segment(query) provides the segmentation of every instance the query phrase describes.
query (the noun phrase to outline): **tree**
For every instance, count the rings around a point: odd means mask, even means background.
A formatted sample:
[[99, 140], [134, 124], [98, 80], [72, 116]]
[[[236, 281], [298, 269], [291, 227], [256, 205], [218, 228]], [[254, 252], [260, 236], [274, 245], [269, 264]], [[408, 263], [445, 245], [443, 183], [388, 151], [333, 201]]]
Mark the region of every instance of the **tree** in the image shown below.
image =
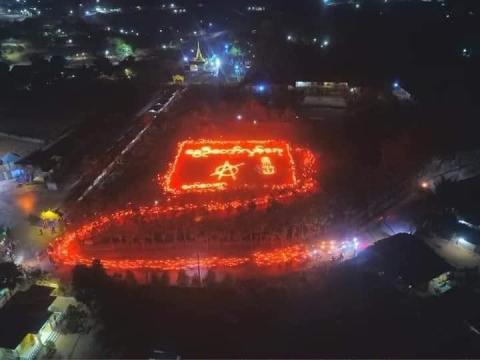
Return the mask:
[[122, 60], [133, 56], [133, 50], [132, 46], [128, 44], [122, 39], [118, 38], [114, 38], [112, 41], [112, 44], [114, 48], [115, 55]]
[[457, 195], [456, 187], [454, 182], [448, 179], [442, 178], [438, 185], [436, 186], [435, 190], [435, 194], [441, 206], [445, 208], [455, 208], [459, 205], [458, 193]]
[[165, 286], [165, 287], [170, 285], [170, 277], [168, 272], [166, 271], [164, 271], [160, 279], [160, 285]]
[[234, 279], [231, 275], [227, 273], [223, 279], [221, 283], [222, 287], [229, 288], [233, 287], [234, 283], [235, 283]]
[[67, 63], [65, 57], [59, 55], [55, 55], [50, 58], [50, 64], [53, 71], [57, 73], [62, 71], [65, 67]]
[[31, 64], [32, 68], [35, 73], [49, 73], [50, 68], [49, 63], [43, 56], [35, 54], [30, 57]]
[[70, 333], [77, 333], [82, 331], [85, 329], [84, 324], [87, 317], [87, 313], [78, 307], [79, 306], [69, 305], [66, 311], [65, 316], [65, 330]]
[[107, 275], [104, 267], [100, 260], [96, 259], [92, 261], [91, 269], [93, 273], [93, 274], [99, 281], [103, 281], [107, 279], [108, 276]]
[[8, 75], [9, 71], [9, 67], [7, 63], [3, 62], [0, 62], [0, 79], [5, 79]]
[[289, 49], [287, 48], [283, 30], [281, 20], [277, 19], [265, 19], [259, 26], [255, 44], [255, 55], [256, 53], [254, 72], [268, 80], [274, 79], [287, 78], [291, 69], [291, 58]]
[[119, 63], [119, 66], [124, 69], [133, 66], [135, 63], [135, 58], [132, 56], [128, 56]]
[[200, 287], [201, 285], [201, 279], [199, 275], [197, 274], [195, 274], [192, 278], [191, 285], [192, 283], [192, 286], [196, 287]]
[[125, 281], [128, 286], [136, 286], [137, 284], [137, 282], [135, 276], [132, 271], [127, 271], [125, 277]]
[[90, 307], [92, 307], [95, 300], [98, 294], [98, 290], [104, 288], [109, 278], [108, 277], [103, 266], [99, 260], [94, 260], [91, 267], [80, 265], [75, 266], [72, 272], [72, 285], [74, 292], [76, 298]]
[[189, 284], [189, 278], [185, 270], [184, 271], [183, 269], [178, 272], [177, 282], [177, 286], [184, 287], [188, 286]]
[[5, 288], [14, 289], [20, 282], [23, 275], [19, 268], [15, 263], [11, 262], [0, 263], [0, 288]]
[[45, 344], [46, 354], [46, 358], [48, 359], [52, 359], [54, 356], [56, 352], [56, 347], [54, 342], [50, 340], [47, 340]]
[[209, 269], [206, 276], [205, 281], [207, 287], [212, 287], [216, 285], [216, 275], [213, 269]]
[[99, 72], [106, 75], [111, 75], [113, 72], [113, 66], [109, 59], [105, 57], [97, 57], [94, 61], [94, 65], [98, 72]]

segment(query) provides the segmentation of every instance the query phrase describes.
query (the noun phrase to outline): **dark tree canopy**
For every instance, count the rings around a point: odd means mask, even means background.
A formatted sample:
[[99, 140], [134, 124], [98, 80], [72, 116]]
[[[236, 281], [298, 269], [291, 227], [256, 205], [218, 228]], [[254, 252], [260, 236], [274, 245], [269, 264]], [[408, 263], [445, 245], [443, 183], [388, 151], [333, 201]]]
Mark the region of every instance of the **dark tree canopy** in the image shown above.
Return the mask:
[[21, 281], [22, 273], [19, 268], [15, 263], [11, 262], [4, 262], [0, 264], [0, 288], [5, 288], [14, 289], [16, 286]]

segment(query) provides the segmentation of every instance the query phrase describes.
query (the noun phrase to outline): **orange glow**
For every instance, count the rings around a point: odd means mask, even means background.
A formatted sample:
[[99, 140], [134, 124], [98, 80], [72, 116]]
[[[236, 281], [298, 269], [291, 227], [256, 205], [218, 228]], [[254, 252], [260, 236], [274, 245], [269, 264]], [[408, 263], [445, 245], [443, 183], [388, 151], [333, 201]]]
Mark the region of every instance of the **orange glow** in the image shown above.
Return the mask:
[[[240, 145], [236, 145], [229, 148], [212, 148], [209, 146], [203, 146], [198, 149], [191, 149], [185, 150], [185, 155], [190, 155], [195, 158], [206, 157], [213, 155], [226, 155], [230, 156], [241, 155], [245, 155], [249, 157], [252, 157], [256, 155], [271, 154], [283, 155], [284, 149], [282, 148], [275, 148], [265, 147], [262, 145], [256, 145], [252, 148], [253, 147], [244, 147]], [[221, 142], [215, 141], [217, 143], [224, 144], [233, 143], [231, 142], [223, 141]], [[260, 143], [264, 141], [250, 141], [249, 143]], [[209, 141], [209, 142], [213, 143], [214, 141]], [[239, 140], [238, 143], [242, 143]]]
[[252, 254], [253, 260], [256, 266], [274, 266], [290, 264], [293, 265], [297, 265], [305, 263], [310, 259], [310, 254], [305, 245], [296, 244], [286, 247], [265, 251], [257, 251]]
[[[221, 191], [241, 189], [278, 189], [295, 188], [297, 184], [297, 177], [295, 163], [291, 151], [290, 144], [281, 140], [250, 140], [222, 141], [202, 139], [198, 140], [186, 140], [178, 144], [175, 159], [165, 177], [158, 176], [159, 181], [166, 191], [176, 194], [191, 192]], [[216, 182], [212, 181], [212, 176], [216, 177]], [[222, 180], [222, 186], [217, 184]]]
[[16, 201], [17, 205], [24, 214], [31, 214], [35, 207], [36, 202], [36, 198], [33, 192], [30, 192], [22, 194], [21, 195], [17, 197]]
[[[289, 143], [277, 140], [253, 141], [232, 141], [188, 140], [178, 144], [178, 150], [174, 161], [165, 177], [158, 177], [165, 181], [164, 185], [167, 190], [176, 193], [192, 191], [202, 192], [224, 190], [231, 186], [234, 176], [240, 182], [254, 185], [253, 180], [257, 180], [265, 187], [269, 189], [268, 193], [251, 198], [222, 201], [203, 201], [189, 202], [184, 198], [174, 203], [159, 204], [155, 201], [155, 206], [146, 206], [121, 210], [105, 215], [101, 215], [63, 234], [55, 240], [49, 250], [49, 255], [54, 262], [71, 266], [77, 264], [90, 264], [94, 258], [82, 255], [82, 244], [98, 237], [112, 226], [121, 225], [131, 220], [140, 219], [144, 221], [157, 221], [180, 215], [191, 215], [194, 221], [202, 221], [197, 212], [207, 212], [211, 214], [230, 214], [234, 210], [251, 207], [252, 203], [259, 209], [266, 208], [272, 199], [285, 203], [299, 196], [312, 193], [317, 189], [316, 176], [318, 171], [317, 160], [313, 153], [307, 149], [297, 148], [292, 152]], [[250, 264], [260, 267], [282, 265], [297, 265], [309, 261], [311, 255], [305, 245], [293, 245], [277, 249], [256, 251], [246, 256], [233, 256], [225, 257], [213, 256], [200, 258], [200, 265], [208, 268], [221, 267], [227, 268]], [[165, 259], [121, 259], [99, 258], [107, 269], [130, 270], [139, 269], [178, 270], [197, 266], [197, 257], [176, 257]], [[195, 174], [187, 173], [219, 162], [233, 166], [239, 166], [239, 172], [225, 175], [221, 169], [217, 172], [223, 175], [220, 182], [204, 182], [202, 178], [192, 182]], [[195, 162], [209, 160], [190, 170], [191, 163], [181, 163], [186, 159]], [[229, 152], [233, 150], [234, 154], [217, 153], [211, 149], [223, 149]], [[250, 177], [242, 177], [241, 172], [248, 167], [250, 172]], [[212, 173], [211, 169], [204, 173], [207, 180]], [[273, 177], [272, 181], [262, 183], [263, 178]], [[203, 149], [202, 145], [211, 147], [209, 151]], [[240, 161], [245, 161], [245, 166], [240, 166]], [[233, 156], [230, 163], [226, 156]], [[194, 152], [186, 154], [190, 149]], [[229, 172], [224, 166], [223, 171]], [[263, 156], [268, 152], [269, 156]]]
[[200, 191], [217, 190], [222, 190], [228, 185], [224, 182], [219, 182], [217, 183], [205, 183], [207, 184], [200, 183], [188, 184], [190, 185], [185, 184], [181, 186], [182, 190], [196, 190]]

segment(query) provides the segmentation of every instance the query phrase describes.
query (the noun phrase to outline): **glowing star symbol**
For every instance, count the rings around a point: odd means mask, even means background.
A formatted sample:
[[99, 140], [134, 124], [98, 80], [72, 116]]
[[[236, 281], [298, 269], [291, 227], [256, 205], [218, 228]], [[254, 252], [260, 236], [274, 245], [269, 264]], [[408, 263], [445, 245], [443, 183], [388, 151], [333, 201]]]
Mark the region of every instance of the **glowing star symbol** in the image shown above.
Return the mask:
[[220, 180], [224, 177], [230, 177], [236, 180], [236, 175], [238, 174], [240, 165], [241, 166], [245, 164], [241, 163], [234, 165], [229, 163], [229, 161], [224, 161], [226, 162], [222, 165], [218, 166], [215, 170], [210, 176], [218, 176], [218, 180]]
[[265, 156], [261, 158], [261, 169], [263, 174], [266, 175], [272, 175], [276, 173], [275, 168], [272, 163], [269, 157]]

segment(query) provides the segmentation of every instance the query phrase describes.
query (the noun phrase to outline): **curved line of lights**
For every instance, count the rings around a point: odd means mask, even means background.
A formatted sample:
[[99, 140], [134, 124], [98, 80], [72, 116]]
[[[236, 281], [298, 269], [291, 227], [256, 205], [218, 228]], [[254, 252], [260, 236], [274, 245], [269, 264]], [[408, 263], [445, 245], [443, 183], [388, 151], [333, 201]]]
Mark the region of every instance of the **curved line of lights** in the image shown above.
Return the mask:
[[[51, 259], [56, 263], [71, 266], [79, 264], [89, 265], [96, 257], [85, 256], [81, 254], [81, 244], [104, 231], [110, 226], [123, 224], [129, 220], [139, 217], [146, 221], [152, 221], [174, 215], [189, 213], [200, 210], [206, 211], [210, 213], [219, 213], [248, 207], [253, 203], [259, 208], [266, 208], [272, 199], [271, 195], [267, 195], [245, 200], [236, 200], [225, 202], [211, 201], [207, 203], [187, 203], [180, 205], [164, 205], [146, 206], [135, 209], [123, 209], [107, 215], [102, 215], [72, 231], [68, 231], [59, 237], [53, 242], [48, 251]], [[305, 245], [296, 244], [290, 246], [269, 250], [260, 250], [243, 257], [232, 256], [228, 257], [211, 256], [203, 257], [199, 260], [195, 257], [178, 257], [163, 259], [100, 259], [105, 268], [121, 270], [149, 269], [156, 270], [176, 270], [192, 268], [198, 265], [209, 268], [221, 267], [225, 268], [236, 267], [241, 265], [252, 264], [260, 267], [287, 264], [301, 264], [309, 260], [311, 254]], [[285, 190], [274, 197], [275, 201], [286, 201], [297, 196], [315, 191], [316, 183], [314, 177], [316, 160], [314, 155], [308, 150], [298, 149], [304, 152], [301, 181], [295, 178], [296, 188]], [[291, 163], [294, 168], [295, 163], [290, 155]], [[286, 147], [290, 154], [290, 146]]]

